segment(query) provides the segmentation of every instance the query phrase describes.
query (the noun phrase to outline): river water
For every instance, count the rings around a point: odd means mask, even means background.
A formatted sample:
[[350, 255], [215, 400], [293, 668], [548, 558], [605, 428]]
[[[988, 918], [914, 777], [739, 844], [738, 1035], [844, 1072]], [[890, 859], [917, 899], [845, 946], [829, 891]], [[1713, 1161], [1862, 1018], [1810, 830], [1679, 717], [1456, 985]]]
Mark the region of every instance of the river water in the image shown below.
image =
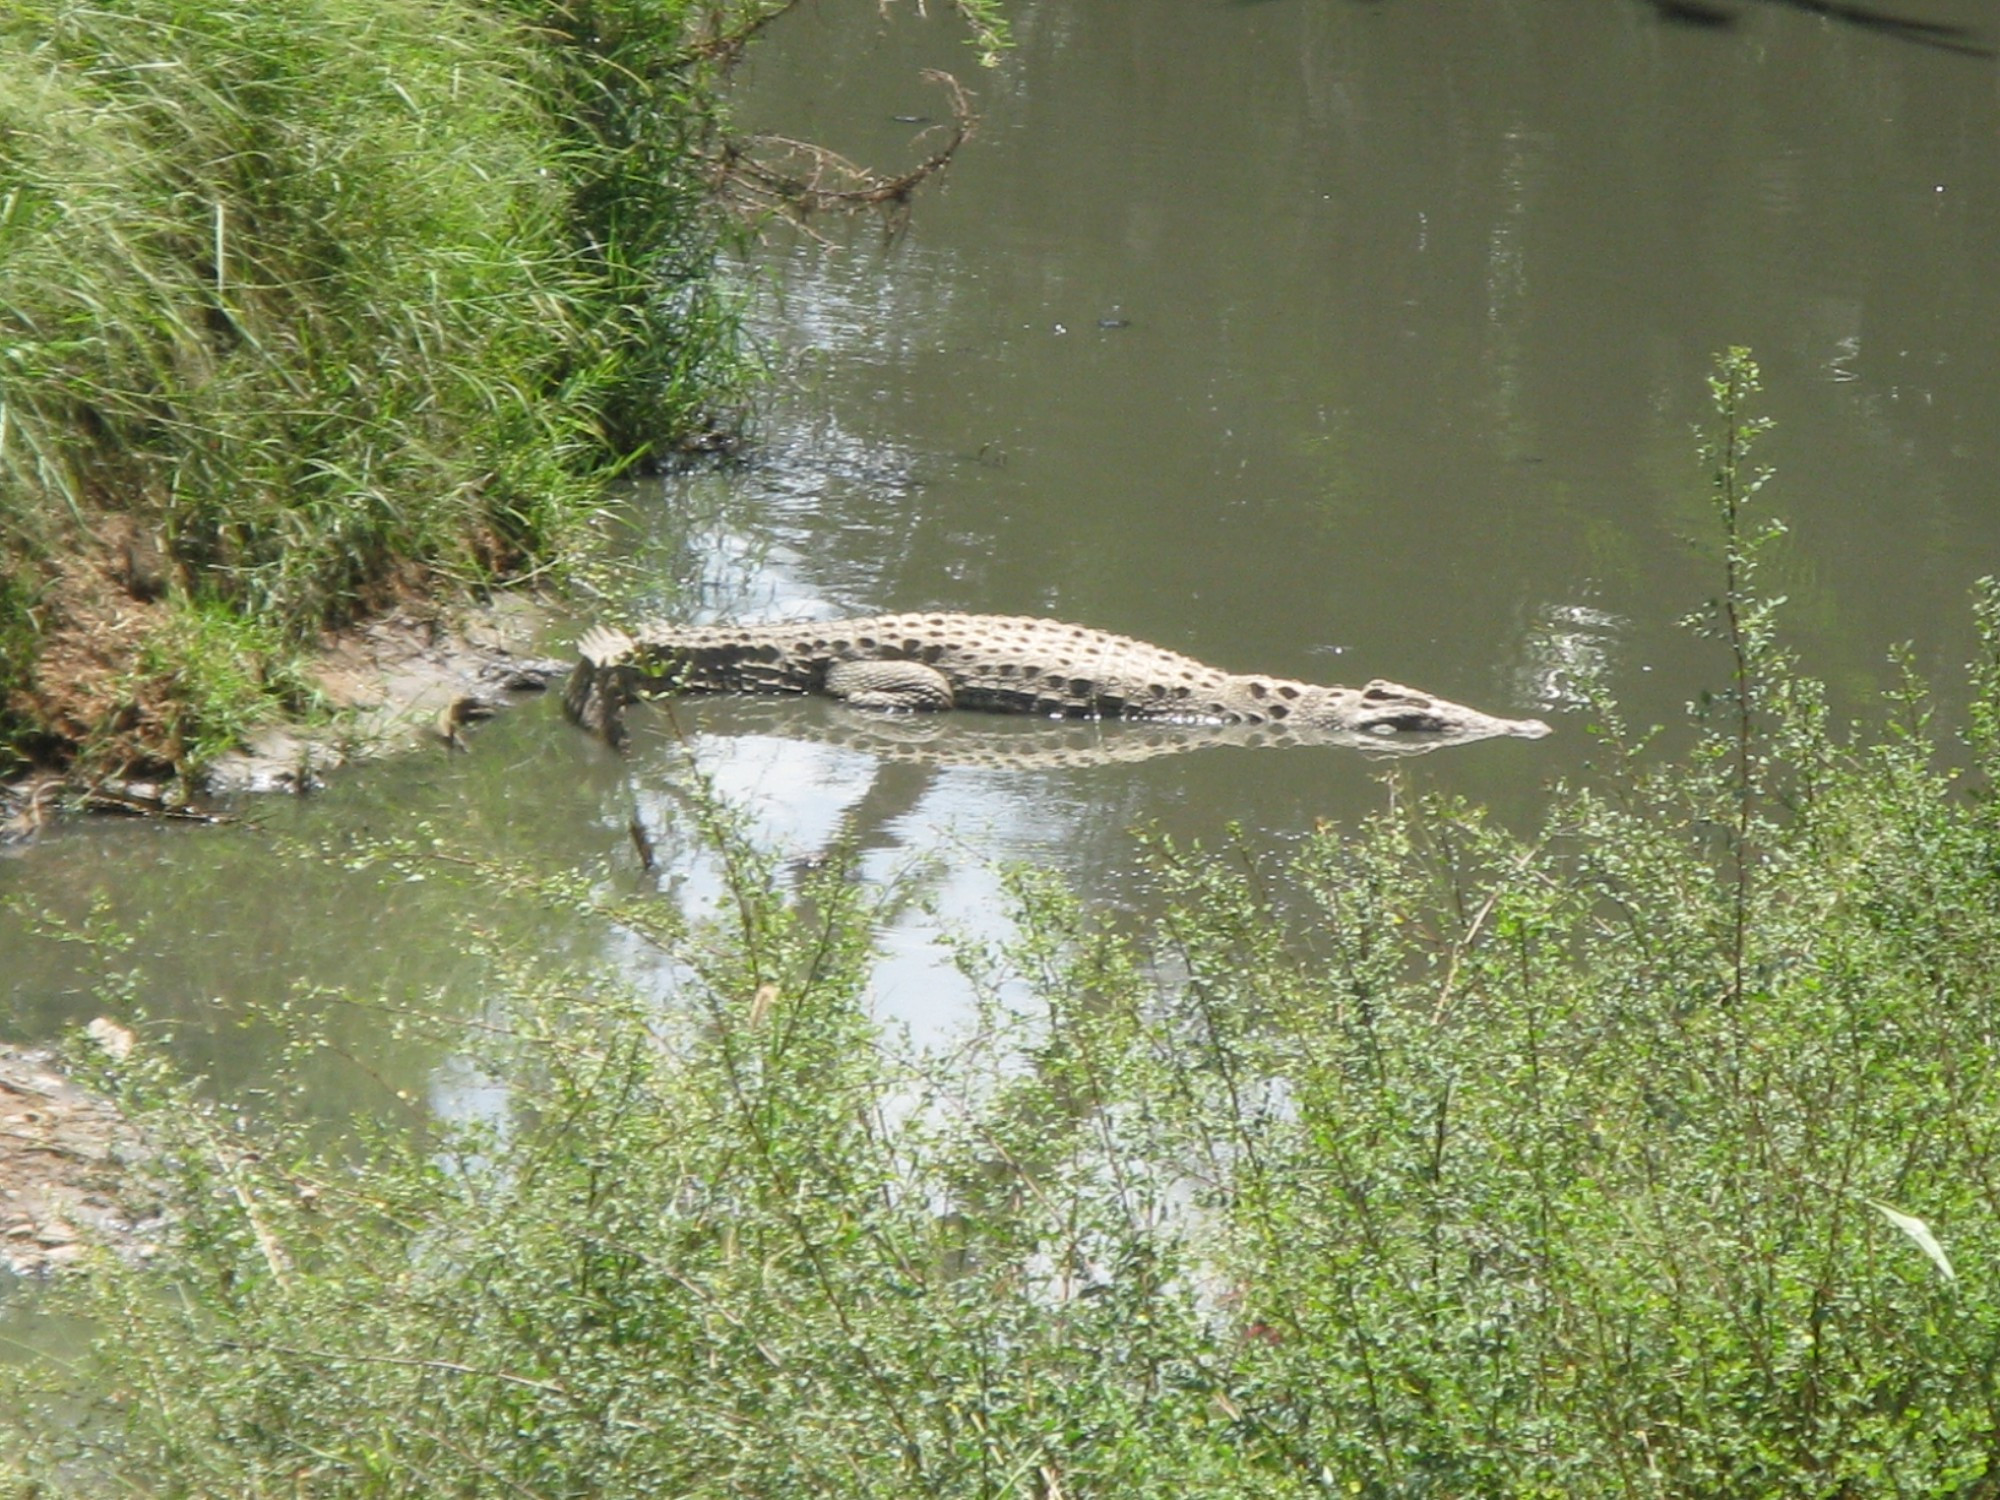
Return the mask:
[[[873, 728], [935, 738], [885, 752], [828, 703], [713, 701], [634, 711], [632, 750], [616, 758], [538, 703], [471, 732], [471, 754], [435, 753], [343, 773], [321, 797], [253, 804], [250, 825], [208, 830], [91, 821], [0, 858], [0, 1028], [24, 1041], [140, 1001], [219, 1090], [253, 1099], [281, 1037], [240, 1023], [250, 1001], [283, 995], [326, 1033], [312, 1077], [329, 1111], [484, 1107], [452, 1059], [400, 1041], [357, 997], [451, 1007], [481, 1004], [496, 960], [453, 941], [463, 929], [654, 984], [650, 959], [591, 926], [295, 853], [426, 824], [452, 845], [702, 906], [716, 876], [684, 831], [695, 773], [746, 809], [759, 840], [802, 860], [851, 842], [871, 879], [907, 878], [917, 900], [885, 930], [877, 1007], [927, 1037], [950, 1029], [966, 1002], [937, 934], [998, 932], [1000, 862], [1057, 867], [1095, 898], [1136, 905], [1134, 827], [1215, 841], [1234, 823], [1260, 844], [1383, 807], [1389, 783], [1466, 794], [1526, 828], [1548, 782], [1592, 755], [1575, 696], [1579, 671], [1601, 670], [1637, 722], [1674, 721], [1723, 665], [1674, 622], [1716, 589], [1716, 541], [1693, 439], [1715, 350], [1750, 345], [1766, 370], [1772, 505], [1793, 531], [1772, 573], [1793, 640], [1848, 714], [1872, 713], [1895, 641], [1948, 678], [1970, 653], [1968, 585], [2000, 563], [2000, 107], [1986, 8], [1910, 0], [1889, 18], [1757, 0], [1660, 7], [1637, 0], [1153, 0], [1017, 0], [1015, 52], [982, 73], [945, 19], [868, 0], [820, 0], [771, 27], [738, 81], [739, 124], [812, 140], [893, 172], [920, 158], [948, 101], [922, 70], [949, 67], [975, 91], [980, 133], [899, 234], [827, 219], [762, 235], [753, 323], [778, 375], [743, 462], [642, 484], [634, 494], [633, 595], [610, 610], [741, 620], [928, 608], [1052, 615], [1140, 637], [1233, 669], [1349, 683], [1385, 675], [1494, 712], [1549, 718], [1552, 738], [1481, 743], [1393, 764], [1338, 749], [1212, 749], [1131, 762], [1060, 756], [1043, 725], [988, 725], [1020, 765], [981, 764], [966, 720]], [[31, 937], [25, 909], [77, 921], [93, 910], [121, 936], [112, 948]], [[642, 871], [627, 830], [635, 814], [660, 843], [662, 869]]]

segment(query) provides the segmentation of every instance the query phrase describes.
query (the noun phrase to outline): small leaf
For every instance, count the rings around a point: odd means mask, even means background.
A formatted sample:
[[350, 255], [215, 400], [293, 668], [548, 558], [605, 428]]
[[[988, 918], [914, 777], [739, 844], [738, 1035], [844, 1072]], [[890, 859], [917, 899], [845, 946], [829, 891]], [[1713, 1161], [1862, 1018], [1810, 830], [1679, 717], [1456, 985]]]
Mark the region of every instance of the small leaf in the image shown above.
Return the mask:
[[1904, 1233], [1930, 1258], [1947, 1280], [1956, 1281], [1955, 1273], [1948, 1257], [1924, 1220], [1904, 1213], [1878, 1200], [1863, 1199], [1879, 1212], [1895, 1227]]

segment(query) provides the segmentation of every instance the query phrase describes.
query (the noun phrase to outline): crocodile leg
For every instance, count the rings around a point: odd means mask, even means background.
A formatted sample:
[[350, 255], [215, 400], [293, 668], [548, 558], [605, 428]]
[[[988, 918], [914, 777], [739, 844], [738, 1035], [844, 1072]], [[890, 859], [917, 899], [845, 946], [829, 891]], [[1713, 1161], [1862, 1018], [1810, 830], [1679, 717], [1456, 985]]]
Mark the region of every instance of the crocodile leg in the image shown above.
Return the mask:
[[954, 706], [954, 695], [947, 677], [926, 664], [907, 661], [844, 661], [833, 664], [826, 673], [825, 691], [855, 707], [878, 709], [943, 710]]
[[633, 697], [633, 670], [628, 664], [637, 647], [626, 633], [602, 626], [588, 630], [578, 644], [579, 660], [571, 675], [564, 694], [564, 710], [569, 718], [616, 749], [622, 746], [626, 737], [621, 712]]

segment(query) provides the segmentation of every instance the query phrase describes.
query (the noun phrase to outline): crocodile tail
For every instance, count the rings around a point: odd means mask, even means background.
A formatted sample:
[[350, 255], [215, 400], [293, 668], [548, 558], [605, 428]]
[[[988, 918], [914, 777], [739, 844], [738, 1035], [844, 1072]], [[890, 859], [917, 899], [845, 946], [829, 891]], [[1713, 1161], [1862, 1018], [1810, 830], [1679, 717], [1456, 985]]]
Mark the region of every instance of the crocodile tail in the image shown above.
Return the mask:
[[632, 696], [630, 680], [637, 644], [627, 633], [601, 624], [590, 629], [577, 641], [578, 659], [565, 690], [563, 700], [565, 716], [614, 747], [624, 744], [625, 735], [621, 712]]

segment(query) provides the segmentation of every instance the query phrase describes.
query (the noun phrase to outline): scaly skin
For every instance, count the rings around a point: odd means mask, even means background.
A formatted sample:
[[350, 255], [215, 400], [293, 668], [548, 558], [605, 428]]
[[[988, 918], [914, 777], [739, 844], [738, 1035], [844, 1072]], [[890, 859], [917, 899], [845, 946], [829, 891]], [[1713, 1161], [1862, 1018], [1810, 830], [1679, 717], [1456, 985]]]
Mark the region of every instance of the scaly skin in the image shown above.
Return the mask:
[[919, 709], [962, 708], [1066, 718], [1124, 718], [1188, 724], [1277, 725], [1306, 736], [1317, 730], [1332, 737], [1412, 735], [1447, 741], [1507, 735], [1536, 738], [1550, 731], [1538, 720], [1504, 720], [1379, 679], [1360, 689], [1320, 686], [1274, 677], [1232, 674], [1128, 637], [1037, 618], [936, 613], [877, 616], [839, 621], [735, 626], [647, 625], [630, 634], [600, 627], [585, 634], [564, 702], [571, 717], [616, 744], [622, 737], [622, 706], [644, 691], [826, 693], [864, 707]]

